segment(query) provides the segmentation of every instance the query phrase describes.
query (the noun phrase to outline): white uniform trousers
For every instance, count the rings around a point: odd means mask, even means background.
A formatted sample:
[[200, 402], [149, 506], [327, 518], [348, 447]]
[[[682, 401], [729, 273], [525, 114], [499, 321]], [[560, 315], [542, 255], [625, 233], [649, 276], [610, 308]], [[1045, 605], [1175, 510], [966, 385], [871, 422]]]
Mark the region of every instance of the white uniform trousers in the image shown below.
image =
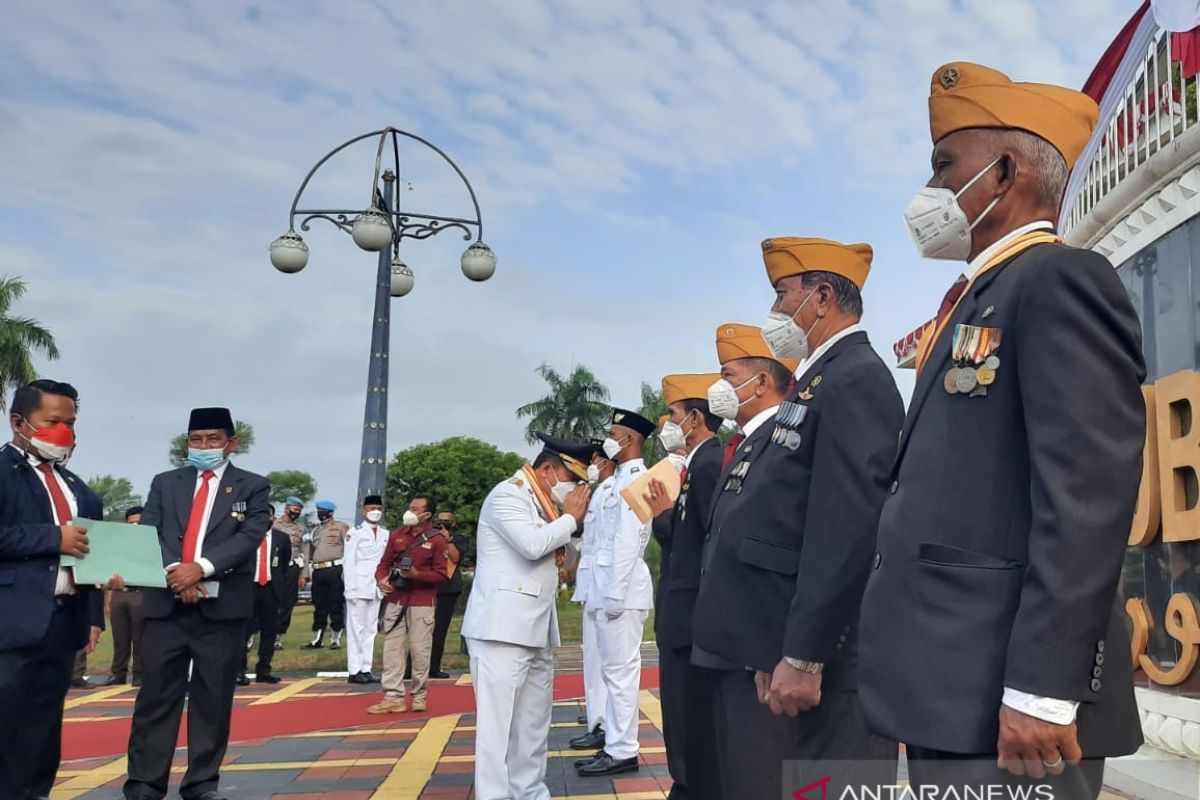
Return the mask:
[[470, 666], [476, 701], [475, 766], [474, 800], [548, 800], [552, 796], [544, 782], [553, 702], [553, 656], [551, 647], [538, 648], [470, 638], [468, 642]]
[[597, 617], [585, 605], [582, 623], [582, 646], [585, 700], [588, 730], [592, 732], [597, 726], [604, 727], [607, 702], [607, 690], [604, 679], [603, 669], [599, 646], [599, 631]]
[[647, 610], [627, 610], [615, 619], [609, 619], [602, 608], [593, 612], [598, 626], [603, 675], [608, 697], [604, 719], [606, 740], [604, 750], [615, 759], [633, 758], [639, 754], [638, 732], [641, 661], [641, 645], [644, 627], [648, 614]]
[[347, 599], [346, 625], [347, 641], [347, 655], [348, 673], [352, 676], [361, 672], [370, 672], [372, 668], [374, 645], [378, 624], [378, 613], [381, 600], [355, 599]]

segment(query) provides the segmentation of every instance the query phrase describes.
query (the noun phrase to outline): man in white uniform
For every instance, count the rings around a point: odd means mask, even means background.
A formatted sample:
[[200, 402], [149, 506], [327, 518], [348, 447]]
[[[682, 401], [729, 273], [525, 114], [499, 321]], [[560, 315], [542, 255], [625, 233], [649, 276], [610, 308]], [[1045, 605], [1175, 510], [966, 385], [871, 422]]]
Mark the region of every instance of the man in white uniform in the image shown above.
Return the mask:
[[653, 589], [650, 572], [643, 557], [651, 532], [650, 523], [641, 523], [628, 504], [620, 496], [620, 491], [645, 470], [642, 456], [645, 439], [654, 432], [655, 423], [631, 411], [614, 407], [609, 435], [603, 443], [604, 454], [618, 464], [614, 480], [612, 498], [606, 498], [601, 508], [595, 579], [604, 606], [597, 614], [601, 660], [608, 700], [605, 716], [606, 746], [593, 758], [576, 764], [580, 776], [606, 776], [638, 770], [638, 733], [642, 635], [649, 610], [653, 608]]
[[603, 613], [603, 598], [596, 588], [594, 561], [597, 547], [600, 511], [605, 499], [612, 496], [616, 464], [604, 456], [601, 441], [593, 440], [594, 449], [588, 470], [590, 482], [594, 476], [594, 489], [584, 521], [582, 535], [571, 540], [581, 551], [576, 577], [575, 591], [571, 601], [583, 604], [582, 643], [584, 675], [584, 690], [587, 732], [569, 741], [571, 749], [597, 751], [605, 746], [604, 720], [607, 698], [599, 650], [597, 613]]
[[560, 643], [555, 604], [558, 582], [558, 559], [587, 512], [589, 493], [585, 484], [590, 447], [539, 434], [545, 447], [532, 464], [527, 464], [489, 493], [481, 508], [477, 532], [476, 572], [461, 631], [467, 640], [476, 704], [475, 800], [547, 800], [551, 796], [544, 782], [553, 697], [553, 647]]
[[349, 532], [343, 555], [343, 569], [346, 605], [348, 683], [369, 684], [378, 682], [372, 671], [373, 654], [381, 596], [376, 582], [375, 573], [389, 539], [389, 531], [382, 525], [383, 505], [381, 495], [366, 495], [363, 502], [364, 521]]

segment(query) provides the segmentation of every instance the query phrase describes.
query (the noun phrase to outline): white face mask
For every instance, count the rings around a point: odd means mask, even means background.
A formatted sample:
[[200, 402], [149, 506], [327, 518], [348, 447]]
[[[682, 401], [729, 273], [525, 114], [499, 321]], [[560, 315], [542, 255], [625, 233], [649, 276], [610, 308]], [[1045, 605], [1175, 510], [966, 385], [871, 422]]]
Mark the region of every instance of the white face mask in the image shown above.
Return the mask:
[[372, 523], [377, 523], [383, 518], [383, 511], [376, 509], [365, 512], [365, 516], [366, 520]]
[[587, 468], [588, 483], [594, 484], [599, 481], [600, 473], [599, 467], [594, 464], [589, 464]]
[[815, 288], [805, 299], [791, 316], [774, 310], [768, 314], [766, 322], [762, 325], [762, 335], [776, 359], [806, 359], [809, 354], [809, 344], [808, 337], [820, 321], [820, 317], [808, 331], [804, 331], [795, 321], [799, 313], [817, 293]]
[[920, 189], [903, 214], [910, 234], [920, 255], [925, 258], [964, 261], [968, 258], [971, 250], [971, 232], [995, 206], [1001, 198], [995, 198], [973, 222], [969, 222], [958, 202], [959, 198], [1001, 159], [997, 158], [964, 185], [958, 194], [947, 188], [933, 188], [927, 187]]
[[575, 488], [576, 484], [570, 481], [557, 481], [551, 489], [551, 495], [555, 502], [560, 506], [564, 504], [567, 497]]
[[712, 413], [726, 420], [736, 420], [737, 412], [744, 403], [738, 398], [737, 391], [754, 381], [758, 377], [756, 375], [739, 386], [735, 387], [725, 379], [721, 378], [708, 389], [708, 396], [709, 408]]
[[680, 454], [674, 453], [669, 453], [667, 456], [668, 461], [678, 470], [682, 469], [686, 463], [686, 457]]
[[622, 445], [615, 439], [610, 436], [605, 438], [602, 447], [605, 456], [611, 460], [615, 458], [622, 449]]
[[417, 514], [411, 510], [406, 510], [403, 515], [402, 520], [403, 525], [409, 527], [415, 527], [421, 522]]
[[686, 435], [680, 425], [669, 421], [664, 424], [658, 436], [663, 448], [669, 452], [686, 446]]

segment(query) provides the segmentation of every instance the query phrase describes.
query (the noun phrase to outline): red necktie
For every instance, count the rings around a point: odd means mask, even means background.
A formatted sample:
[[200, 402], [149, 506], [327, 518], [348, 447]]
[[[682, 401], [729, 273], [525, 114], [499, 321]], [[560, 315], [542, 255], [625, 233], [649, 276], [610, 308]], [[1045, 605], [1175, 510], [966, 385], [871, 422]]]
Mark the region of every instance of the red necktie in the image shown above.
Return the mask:
[[72, 517], [69, 504], [63, 492], [52, 467], [49, 463], [43, 462], [37, 465], [36, 469], [43, 473], [48, 491], [50, 495], [57, 524], [61, 526], [70, 524]]
[[737, 449], [745, 439], [745, 435], [739, 432], [734, 434], [729, 441], [724, 452], [722, 469], [727, 467]]
[[271, 535], [269, 530], [266, 536], [258, 548], [258, 552], [256, 576], [256, 581], [259, 586], [266, 586], [270, 580], [270, 574], [268, 566], [269, 542]]
[[201, 525], [206, 509], [209, 492], [209, 482], [214, 475], [214, 471], [206, 470], [201, 475], [201, 485], [194, 497], [183, 542], [182, 563], [193, 563], [196, 559], [199, 542]]
[[682, 487], [686, 482], [688, 470], [686, 463], [681, 467], [680, 476], [680, 486]]
[[965, 276], [961, 275], [959, 277], [946, 293], [939, 307], [935, 321], [935, 326], [941, 325], [944, 320], [952, 311], [955, 305], [961, 297], [965, 290], [968, 284], [968, 280]]

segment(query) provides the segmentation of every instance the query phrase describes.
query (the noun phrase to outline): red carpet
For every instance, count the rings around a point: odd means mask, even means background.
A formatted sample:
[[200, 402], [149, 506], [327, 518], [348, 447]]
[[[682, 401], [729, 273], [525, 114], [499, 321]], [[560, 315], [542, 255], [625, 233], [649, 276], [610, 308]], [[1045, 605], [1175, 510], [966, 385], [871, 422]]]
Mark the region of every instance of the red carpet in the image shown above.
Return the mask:
[[[234, 707], [230, 741], [239, 742], [312, 732], [430, 718], [431, 713], [387, 715], [371, 715], [365, 712], [367, 707], [380, 699], [379, 693], [364, 693], [360, 696], [348, 696], [299, 698], [268, 705]], [[129, 717], [115, 717], [109, 720], [81, 723], [66, 723], [63, 728], [62, 759], [67, 760], [120, 756], [126, 752], [130, 727]], [[430, 686], [428, 699], [433, 715], [474, 712], [473, 687], [440, 684]], [[555, 677], [554, 698], [560, 700], [579, 698], [583, 693], [582, 673], [565, 673]], [[658, 683], [658, 668], [645, 668], [642, 673], [642, 688], [656, 688]], [[181, 747], [186, 743], [187, 716], [185, 712], [178, 743]]]

